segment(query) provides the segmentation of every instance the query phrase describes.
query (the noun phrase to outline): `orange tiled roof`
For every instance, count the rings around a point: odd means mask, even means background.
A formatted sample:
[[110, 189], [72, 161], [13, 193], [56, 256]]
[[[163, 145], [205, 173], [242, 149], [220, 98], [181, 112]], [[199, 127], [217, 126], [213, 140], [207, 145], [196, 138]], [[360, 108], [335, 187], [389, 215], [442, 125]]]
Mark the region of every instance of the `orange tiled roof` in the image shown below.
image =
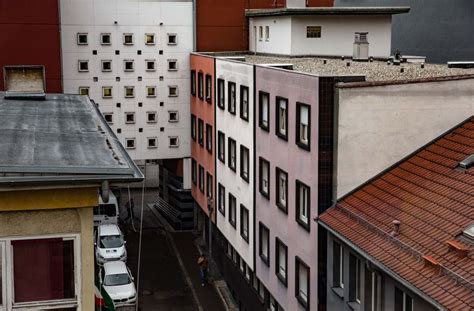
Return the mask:
[[[474, 116], [451, 131], [359, 188], [342, 199], [334, 206], [320, 216], [320, 221], [358, 247], [365, 253], [417, 288], [423, 293], [449, 310], [474, 310], [474, 245], [459, 237], [468, 226], [474, 223], [474, 167], [463, 171], [457, 168], [459, 163], [474, 152]], [[395, 236], [391, 235], [394, 220], [400, 221], [400, 233]], [[454, 249], [464, 248], [464, 257]], [[454, 248], [448, 245], [447, 241], [453, 241]]]

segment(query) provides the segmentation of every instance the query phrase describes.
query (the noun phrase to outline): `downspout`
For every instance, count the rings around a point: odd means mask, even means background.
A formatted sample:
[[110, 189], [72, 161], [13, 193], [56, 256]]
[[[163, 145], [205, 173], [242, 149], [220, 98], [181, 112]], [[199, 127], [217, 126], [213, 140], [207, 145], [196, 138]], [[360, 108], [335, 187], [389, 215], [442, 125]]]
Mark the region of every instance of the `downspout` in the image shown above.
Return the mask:
[[196, 2], [198, 0], [194, 0], [192, 1], [193, 5], [193, 52], [196, 52], [197, 50], [197, 28], [196, 30], [197, 24], [197, 19]]

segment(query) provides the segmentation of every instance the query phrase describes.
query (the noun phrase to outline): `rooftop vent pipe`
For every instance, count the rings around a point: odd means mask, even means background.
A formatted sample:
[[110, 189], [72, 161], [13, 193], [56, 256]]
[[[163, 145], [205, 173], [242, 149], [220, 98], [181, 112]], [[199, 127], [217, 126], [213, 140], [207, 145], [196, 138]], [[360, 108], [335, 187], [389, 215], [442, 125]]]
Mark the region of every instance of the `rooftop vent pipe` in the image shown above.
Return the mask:
[[465, 159], [459, 163], [459, 167], [466, 170], [474, 166], [474, 154], [472, 154]]
[[389, 234], [391, 234], [391, 236], [395, 237], [399, 235], [400, 233], [400, 223], [401, 225], [400, 221], [396, 220], [394, 220], [392, 221], [393, 227], [393, 231]]

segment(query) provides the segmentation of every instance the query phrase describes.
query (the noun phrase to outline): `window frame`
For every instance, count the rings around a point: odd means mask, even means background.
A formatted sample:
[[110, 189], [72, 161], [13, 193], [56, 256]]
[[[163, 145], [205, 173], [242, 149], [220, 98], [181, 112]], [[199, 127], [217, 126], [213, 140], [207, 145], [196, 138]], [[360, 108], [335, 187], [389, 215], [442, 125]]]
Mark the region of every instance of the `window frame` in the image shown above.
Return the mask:
[[[270, 130], [270, 94], [266, 92], [262, 91], [259, 91], [259, 127], [263, 130], [267, 132], [271, 131]], [[266, 115], [267, 121], [267, 125], [264, 125], [263, 118], [263, 97], [266, 96], [268, 101], [267, 102], [267, 111]]]
[[[179, 92], [178, 85], [168, 85], [168, 97], [177, 97], [179, 96]], [[172, 89], [176, 90], [175, 91], [173, 94]]]
[[201, 147], [204, 147], [204, 121], [202, 119], [198, 118], [198, 133], [197, 131], [198, 138], [198, 142]]
[[[179, 136], [168, 136], [169, 146], [169, 148], [179, 148]], [[176, 140], [176, 144], [172, 144], [171, 142], [173, 139]]]
[[[155, 98], [157, 97], [156, 86], [146, 86], [146, 97], [149, 98]], [[151, 96], [149, 90], [153, 90], [153, 94]]]
[[[147, 149], [157, 149], [158, 147], [157, 141], [158, 143], [157, 137], [147, 137]], [[154, 145], [151, 146], [150, 144], [150, 140], [154, 140], [155, 141]]]
[[[307, 151], [311, 151], [311, 106], [307, 104], [299, 102], [297, 102], [296, 105], [296, 127], [295, 131], [296, 143], [299, 147]], [[307, 141], [306, 143], [302, 140], [301, 135], [301, 112], [303, 107], [307, 108], [308, 110], [308, 114], [307, 135]]]
[[197, 166], [197, 162], [193, 157], [192, 159], [191, 166], [192, 179], [192, 183], [196, 186], [197, 186], [197, 180], [198, 182], [197, 174], [198, 176], [197, 170], [198, 170]]
[[351, 252], [349, 254], [349, 303], [355, 303], [360, 305], [362, 300], [362, 260], [358, 256]]
[[[168, 67], [168, 71], [173, 72], [178, 71], [178, 60], [176, 59], [168, 59], [167, 61]], [[173, 64], [174, 64], [174, 67], [170, 65]]]
[[[155, 72], [156, 70], [156, 59], [146, 59], [145, 62], [145, 71], [148, 72]], [[148, 65], [150, 64], [153, 64], [153, 68], [151, 70]]]
[[[296, 222], [303, 227], [306, 231], [310, 232], [311, 207], [311, 187], [301, 181], [297, 179], [296, 180], [296, 194], [295, 196], [296, 212], [295, 214]], [[302, 219], [301, 218], [300, 195], [300, 191], [303, 191], [303, 189], [307, 189], [308, 196], [307, 201], [307, 217], [306, 222]]]
[[195, 97], [196, 97], [196, 72], [195, 70], [191, 70], [191, 95]]
[[[235, 230], [236, 229], [237, 215], [237, 202], [236, 198], [233, 194], [229, 192], [228, 195], [229, 216], [229, 222]], [[234, 218], [234, 220], [231, 219]]]
[[[135, 124], [136, 122], [136, 115], [134, 111], [126, 111], [128, 112], [124, 112], [125, 116], [125, 120], [124, 120], [125, 122], [123, 123], [128, 124]], [[130, 121], [128, 120], [128, 116], [132, 116], [132, 119], [134, 120]]]
[[[155, 33], [145, 33], [145, 45], [155, 45], [156, 43], [156, 37]], [[152, 42], [149, 42], [148, 39], [150, 37], [152, 38]]]
[[213, 196], [213, 176], [208, 172], [206, 172], [206, 194], [208, 199], [211, 198], [212, 200]]
[[205, 192], [205, 172], [204, 167], [200, 164], [199, 163], [198, 170], [198, 187], [200, 192], [204, 194]]
[[[113, 87], [111, 86], [103, 86], [102, 89], [102, 98], [107, 99], [113, 98]], [[107, 90], [110, 89], [110, 95], [105, 95], [105, 91]]]
[[[123, 45], [131, 46], [134, 45], [134, 34], [132, 33], [123, 33], [122, 40]], [[130, 36], [131, 38], [131, 42], [127, 42], [126, 37], [127, 37]]]
[[[218, 158], [224, 165], [226, 161], [226, 159], [225, 161], [226, 155], [226, 144], [225, 133], [221, 132], [223, 131], [218, 131], [218, 149], [217, 147]], [[222, 154], [221, 152], [222, 150]]]
[[[112, 72], [112, 60], [108, 59], [106, 60], [101, 60], [101, 71], [104, 72]], [[106, 64], [109, 63], [110, 67], [110, 69], [108, 69], [104, 68], [105, 63]]]
[[[124, 98], [135, 98], [135, 86], [124, 86]], [[129, 90], [132, 90], [132, 94], [131, 95], [127, 94], [128, 89]]]
[[[343, 290], [345, 286], [344, 283], [344, 248], [342, 243], [333, 239], [333, 257], [332, 286], [333, 289], [340, 289], [343, 296]], [[338, 249], [338, 254], [336, 254], [336, 249]]]
[[[100, 44], [103, 45], [112, 45], [112, 37], [111, 33], [100, 33]], [[108, 36], [110, 41], [108, 43], [103, 41], [105, 36]]]
[[[178, 44], [178, 37], [177, 33], [167, 33], [167, 45], [174, 46]], [[171, 43], [170, 38], [173, 37], [175, 38], [174, 42], [172, 42]]]
[[[88, 33], [80, 32], [78, 33], [77, 33], [76, 37], [76, 41], [77, 45], [88, 45], [89, 43], [88, 37]], [[81, 42], [80, 39], [81, 36], [85, 36], [86, 40], [85, 42]]]
[[[220, 183], [218, 183], [218, 209], [221, 214], [225, 217], [226, 198], [226, 191], [225, 186]], [[222, 197], [221, 195], [222, 193]]]
[[[250, 107], [249, 101], [250, 97], [249, 92], [249, 87], [248, 87], [244, 85], [240, 85], [240, 109], [240, 118], [243, 120], [248, 122], [249, 120], [249, 116], [250, 112], [249, 105]], [[245, 112], [244, 105], [245, 99], [243, 95], [245, 90], [247, 91], [246, 94], [247, 94], [246, 103], [246, 114], [243, 112]]]
[[[89, 60], [78, 60], [78, 72], [89, 72]], [[87, 67], [87, 69], [81, 69], [81, 64], [82, 64], [85, 63]]]
[[205, 137], [206, 141], [205, 145], [206, 149], [209, 153], [212, 153], [213, 141], [213, 130], [212, 125], [211, 125], [207, 123], [205, 125]]
[[[86, 86], [81, 86], [79, 87], [78, 88], [78, 94], [81, 95], [85, 96], [89, 96], [90, 92], [90, 87]], [[84, 90], [87, 92], [82, 92]]]
[[[296, 256], [295, 259], [295, 296], [299, 303], [303, 306], [305, 310], [310, 310], [310, 286], [311, 282], [310, 281], [311, 275], [310, 268], [300, 257]], [[307, 273], [307, 278], [306, 285], [307, 287], [306, 302], [302, 296], [301, 298], [300, 289], [300, 266], [304, 267], [306, 269]]]
[[[248, 243], [249, 243], [250, 228], [249, 217], [249, 210], [242, 204], [240, 204], [240, 234], [243, 239]], [[245, 231], [244, 224], [245, 224], [244, 220], [244, 211], [246, 214], [246, 218], [247, 230], [246, 228], [247, 233], [245, 235]]]
[[[322, 26], [315, 26], [307, 25], [306, 28], [306, 38], [315, 39], [321, 38], [322, 36]], [[319, 28], [319, 32], [318, 33], [317, 28]]]
[[[237, 168], [237, 144], [235, 140], [233, 138], [229, 137], [228, 138], [228, 166], [232, 171], [236, 172]], [[231, 146], [234, 146], [234, 154], [232, 154], [232, 150]], [[234, 161], [232, 161], [232, 160], [232, 155], [234, 159]], [[231, 164], [234, 163], [233, 165]]]
[[[134, 61], [133, 59], [124, 59], [123, 62], [124, 66], [123, 68], [124, 72], [134, 72], [135, 68]], [[131, 63], [132, 67], [131, 69], [127, 69], [127, 63]]]
[[225, 97], [225, 80], [220, 78], [218, 78], [217, 81], [217, 88], [218, 86], [217, 95], [217, 105], [220, 109], [225, 110], [225, 102], [226, 104]]
[[[270, 179], [271, 177], [271, 173], [270, 162], [264, 158], [263, 157], [259, 157], [259, 191], [262, 196], [269, 200], [270, 199], [271, 185]], [[266, 193], [263, 189], [263, 177], [262, 179], [263, 173], [262, 163], [267, 163], [267, 189]]]
[[206, 74], [205, 77], [205, 101], [210, 104], [212, 103], [212, 75], [208, 74]]
[[269, 26], [265, 26], [265, 40], [267, 43], [270, 39], [270, 28]]
[[[279, 281], [286, 287], [288, 286], [288, 248], [286, 244], [280, 239], [277, 237], [275, 237], [275, 273]], [[285, 251], [285, 276], [281, 275], [280, 270], [280, 247], [282, 247]]]
[[[402, 289], [397, 286], [395, 286], [395, 292], [394, 296], [395, 300], [394, 311], [412, 311], [414, 310], [413, 297], [409, 295], [406, 291]], [[401, 298], [401, 306], [400, 303], [400, 299], [397, 299], [397, 292], [402, 295]], [[407, 303], [409, 303], [409, 301], [411, 305], [410, 308], [407, 308]], [[396, 303], [398, 302], [399, 304]]]
[[[236, 83], [231, 81], [228, 81], [228, 110], [230, 114], [235, 115], [236, 115], [236, 102], [237, 92]], [[232, 88], [234, 91], [234, 95], [232, 98], [232, 91], [231, 93]]]
[[204, 100], [204, 75], [202, 71], [201, 71], [199, 72], [198, 73], [198, 77], [197, 81], [198, 87], [197, 89], [198, 97], [200, 100]]
[[197, 136], [196, 121], [196, 116], [193, 114], [191, 114], [191, 136], [192, 140], [196, 141]]
[[[136, 139], [134, 138], [125, 138], [125, 148], [128, 149], [135, 149], [136, 147]], [[128, 143], [129, 141], [133, 141], [133, 146], [129, 147]]]
[[[157, 114], [156, 111], [148, 111], [146, 112], [147, 116], [147, 123], [157, 123], [157, 117], [156, 119]], [[154, 115], [154, 120], [150, 120], [150, 115]]]
[[[168, 113], [168, 122], [171, 123], [178, 123], [179, 121], [179, 114], [178, 110], [169, 110]], [[177, 116], [174, 119], [170, 117], [173, 115], [171, 114], [175, 114]]]
[[[275, 185], [276, 189], [275, 194], [275, 198], [276, 204], [279, 209], [280, 210], [286, 214], [288, 214], [288, 173], [277, 166], [275, 169], [275, 175], [276, 181]], [[282, 204], [280, 198], [280, 175], [286, 176], [285, 177], [286, 182], [285, 193], [285, 205]]]
[[[248, 183], [249, 183], [250, 175], [250, 152], [248, 148], [241, 144], [240, 147], [240, 175], [242, 179]], [[247, 172], [244, 171], [245, 165], [244, 166], [246, 160], [247, 163]], [[245, 151], [247, 155], [246, 159], [245, 159], [244, 155]], [[246, 177], [245, 175], [246, 172]]]
[[[270, 265], [271, 256], [270, 245], [270, 229], [261, 222], [259, 222], [259, 256], [264, 263], [269, 267]], [[267, 249], [266, 248], [267, 254], [265, 255], [262, 248], [263, 243], [262, 238], [262, 232], [266, 230], [267, 235], [267, 239], [266, 243]]]
[[[276, 96], [275, 108], [276, 112], [275, 132], [277, 136], [285, 141], [288, 141], [289, 130], [288, 125], [288, 113], [289, 103], [288, 99], [280, 96]], [[280, 130], [281, 125], [280, 114], [280, 101], [282, 100], [286, 102], [285, 117], [286, 121], [285, 126], [285, 134], [282, 134]]]

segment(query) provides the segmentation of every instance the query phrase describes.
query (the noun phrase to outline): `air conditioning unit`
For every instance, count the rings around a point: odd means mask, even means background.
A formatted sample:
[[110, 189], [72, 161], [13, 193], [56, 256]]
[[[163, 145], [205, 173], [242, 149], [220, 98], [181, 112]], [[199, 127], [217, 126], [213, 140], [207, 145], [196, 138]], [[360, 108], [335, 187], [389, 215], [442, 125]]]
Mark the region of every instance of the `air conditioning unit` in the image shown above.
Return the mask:
[[368, 32], [355, 32], [355, 37], [353, 49], [353, 60], [356, 61], [368, 61], [369, 59], [369, 43], [367, 39]]

